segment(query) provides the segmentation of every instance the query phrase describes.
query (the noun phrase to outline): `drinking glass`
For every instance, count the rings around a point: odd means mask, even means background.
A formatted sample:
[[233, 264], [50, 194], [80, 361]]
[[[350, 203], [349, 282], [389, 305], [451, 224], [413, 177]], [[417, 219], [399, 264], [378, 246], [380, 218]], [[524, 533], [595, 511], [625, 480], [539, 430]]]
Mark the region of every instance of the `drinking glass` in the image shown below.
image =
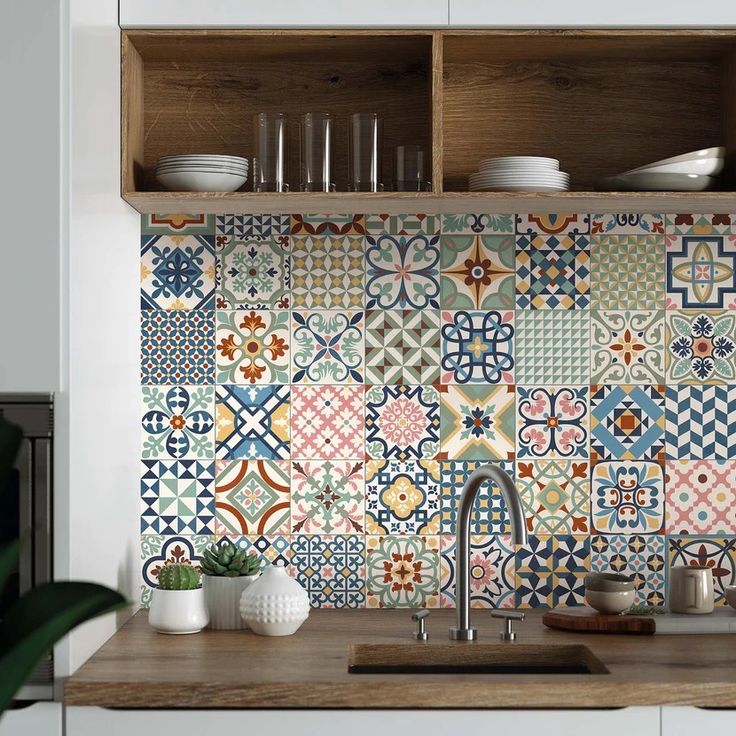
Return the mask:
[[349, 191], [364, 192], [377, 192], [383, 190], [382, 177], [382, 120], [377, 113], [355, 113], [349, 117]]
[[302, 118], [300, 132], [301, 190], [307, 192], [313, 192], [317, 191], [328, 192], [336, 190], [333, 175], [333, 153], [334, 117], [327, 113], [305, 113]]
[[287, 116], [282, 113], [262, 113], [255, 114], [254, 121], [254, 131], [255, 153], [253, 161], [253, 170], [254, 192], [289, 192], [289, 185], [286, 181], [287, 152], [286, 148], [287, 132]]
[[428, 191], [431, 187], [431, 183], [425, 179], [425, 160], [424, 149], [417, 145], [402, 145], [395, 148], [394, 170], [395, 186], [396, 191]]

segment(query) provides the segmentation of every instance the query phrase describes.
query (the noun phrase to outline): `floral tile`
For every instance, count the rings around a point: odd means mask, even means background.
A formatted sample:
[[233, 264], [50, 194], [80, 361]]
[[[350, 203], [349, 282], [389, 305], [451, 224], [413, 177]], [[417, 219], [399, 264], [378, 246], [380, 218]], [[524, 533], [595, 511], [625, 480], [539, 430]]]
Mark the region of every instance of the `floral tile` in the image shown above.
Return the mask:
[[288, 236], [272, 237], [252, 237], [241, 239], [219, 234], [216, 239], [217, 263], [217, 309], [288, 309], [290, 305], [291, 265]]
[[535, 235], [517, 235], [516, 244], [516, 307], [522, 309], [562, 309], [585, 308], [590, 304], [590, 257], [588, 236], [582, 235]]
[[519, 458], [587, 458], [589, 453], [588, 387], [557, 387], [545, 386], [525, 387], [517, 386], [517, 454]]
[[665, 341], [666, 347], [667, 377], [668, 382], [684, 384], [719, 383], [732, 382], [736, 375], [736, 318], [733, 313], [715, 310], [707, 311], [695, 310], [685, 311], [667, 312]]
[[371, 460], [366, 463], [366, 533], [371, 534], [421, 534], [438, 534], [440, 529], [440, 490], [441, 476], [439, 460]]
[[[485, 461], [467, 461], [445, 460], [442, 465], [441, 530], [443, 534], [455, 534], [458, 509], [463, 489], [469, 477], [478, 468], [489, 463]], [[470, 523], [470, 530], [472, 535], [497, 535], [510, 533], [510, 526], [505, 502], [502, 493], [494, 482], [484, 482], [479, 490], [474, 502]], [[497, 461], [492, 464], [500, 466], [514, 481], [515, 477], [515, 463], [511, 461]]]
[[367, 237], [366, 258], [366, 307], [382, 309], [404, 308], [424, 309], [428, 307], [439, 308], [440, 280], [440, 263], [439, 235], [416, 234], [407, 236], [384, 234]]
[[264, 311], [217, 311], [216, 349], [217, 372], [215, 377], [218, 383], [252, 384], [289, 383], [289, 361], [290, 329], [288, 312]]
[[590, 492], [589, 469], [587, 461], [555, 460], [537, 460], [528, 462], [518, 461], [516, 482], [525, 512], [528, 531], [537, 535], [556, 534], [584, 534], [589, 532], [590, 502]]
[[667, 233], [676, 235], [710, 235], [736, 232], [736, 215], [730, 214], [691, 214], [667, 214], [666, 219]]
[[665, 387], [661, 385], [641, 386], [591, 385], [591, 456], [594, 460], [603, 459], [636, 460], [643, 459], [664, 460], [665, 410]]
[[365, 474], [363, 461], [315, 461], [292, 461], [292, 533], [321, 534], [361, 534], [365, 532]]
[[486, 386], [443, 386], [441, 398], [441, 437], [442, 459], [457, 460], [510, 460], [515, 458], [515, 394], [513, 386], [490, 387]]
[[591, 324], [591, 381], [598, 383], [664, 383], [664, 311], [603, 311], [593, 310]]
[[250, 535], [231, 539], [237, 546], [243, 549], [249, 554], [256, 554], [259, 558], [263, 567], [267, 565], [282, 565], [289, 568], [291, 560], [291, 537], [284, 535]]
[[362, 308], [364, 300], [364, 238], [360, 236], [342, 236], [325, 235], [315, 236], [293, 237], [291, 254], [292, 268], [292, 292], [294, 307], [313, 309], [353, 308]]
[[290, 438], [289, 426], [290, 398], [289, 386], [244, 386], [225, 385], [216, 387], [216, 457], [229, 460], [236, 459], [288, 459]]
[[596, 235], [591, 238], [590, 250], [591, 262], [591, 304], [593, 308], [618, 310], [633, 309], [663, 309], [665, 305], [665, 235]]
[[214, 457], [214, 386], [186, 387], [182, 386], [166, 387], [156, 387], [142, 386], [142, 443], [141, 454], [144, 459], [185, 458], [210, 459]]
[[[509, 535], [471, 535], [469, 572], [470, 580], [470, 602], [472, 608], [515, 608], [515, 550]], [[440, 574], [441, 580], [441, 595], [440, 606], [454, 608], [456, 604], [456, 538], [452, 535], [442, 535], [441, 540]]]
[[366, 231], [372, 235], [383, 233], [394, 235], [413, 235], [419, 233], [427, 235], [439, 235], [441, 227], [441, 215], [415, 214], [376, 214], [374, 215], [366, 215]]
[[214, 463], [195, 460], [143, 460], [141, 480], [141, 533], [170, 535], [181, 534], [214, 534]]
[[332, 214], [328, 215], [316, 214], [292, 214], [291, 219], [291, 235], [302, 235], [321, 236], [327, 234], [342, 236], [349, 235], [365, 235], [365, 214]]
[[292, 316], [293, 344], [292, 353], [292, 383], [342, 384], [363, 382], [364, 330], [364, 313], [360, 311], [315, 311], [311, 312], [293, 311]]
[[516, 382], [520, 384], [572, 385], [589, 383], [590, 363], [590, 316], [587, 310], [545, 310], [533, 311], [521, 310], [516, 312], [515, 356]]
[[736, 537], [668, 537], [669, 549], [669, 567], [680, 566], [694, 566], [707, 567], [712, 570], [714, 581], [714, 595], [716, 605], [721, 606], [727, 605], [725, 598], [725, 587], [736, 583]]
[[141, 381], [143, 385], [190, 384], [195, 385], [212, 383], [214, 379], [215, 357], [215, 340], [214, 311], [153, 310], [141, 312]]
[[666, 580], [665, 537], [657, 535], [619, 535], [594, 536], [591, 539], [591, 570], [598, 572], [613, 572], [633, 577], [636, 583], [636, 592], [635, 605], [664, 606], [666, 597]]
[[366, 572], [367, 606], [371, 608], [390, 608], [401, 607], [424, 608], [438, 608], [440, 603], [439, 557], [440, 536], [366, 536]]
[[665, 499], [663, 469], [659, 463], [644, 461], [602, 461], [594, 466], [592, 471], [591, 496], [592, 525], [595, 530], [608, 534], [662, 534], [664, 523]]
[[721, 459], [736, 458], [736, 386], [681, 386], [667, 386], [666, 395], [666, 444], [668, 457], [678, 459]]
[[608, 234], [616, 235], [627, 234], [641, 235], [665, 233], [665, 216], [661, 214], [645, 213], [599, 213], [591, 215], [591, 235]]
[[365, 606], [365, 538], [356, 535], [340, 536], [299, 535], [292, 538], [291, 553], [292, 573], [309, 594], [311, 607], [330, 608], [357, 608]]
[[238, 237], [275, 237], [289, 235], [291, 223], [290, 215], [286, 214], [227, 214], [216, 216], [216, 234]]
[[365, 454], [362, 429], [364, 418], [363, 387], [353, 386], [293, 386], [292, 391], [292, 457], [298, 459], [363, 459]]
[[365, 400], [366, 454], [367, 458], [407, 460], [412, 459], [432, 459], [438, 457], [440, 446], [439, 393], [433, 386], [405, 386], [375, 385], [366, 388]]
[[515, 219], [513, 214], [443, 214], [441, 229], [443, 234], [497, 234], [515, 234]]
[[290, 478], [288, 461], [249, 460], [221, 461], [216, 462], [215, 500], [216, 534], [232, 536], [275, 534], [290, 534]]
[[481, 383], [486, 384], [513, 383], [514, 358], [513, 360], [514, 312], [485, 311], [479, 312], [458, 311], [454, 312], [442, 311], [442, 338], [441, 379], [443, 383]]
[[414, 310], [379, 310], [366, 311], [365, 348], [365, 360], [366, 382], [380, 384], [415, 384], [430, 385], [440, 380], [440, 313], [435, 309]]
[[146, 235], [168, 234], [181, 235], [214, 235], [215, 225], [215, 219], [214, 215], [198, 214], [182, 214], [154, 213], [141, 215], [141, 234]]
[[666, 522], [666, 533], [675, 535], [696, 534], [736, 534], [736, 462], [723, 460], [681, 460], [667, 462], [666, 469], [667, 507]]
[[683, 308], [736, 308], [736, 235], [692, 235], [688, 236], [669, 236], [667, 240], [667, 305], [668, 309]]
[[141, 289], [141, 310], [156, 309], [213, 309], [215, 305], [215, 268], [214, 237], [202, 235], [142, 235], [141, 240], [141, 258], [140, 267]]
[[460, 235], [443, 235], [441, 239], [441, 298], [443, 309], [513, 309], [515, 304], [515, 241], [511, 235]]
[[590, 230], [590, 216], [586, 214], [560, 213], [546, 213], [542, 214], [516, 214], [516, 230], [517, 234], [533, 237], [540, 235], [571, 235], [588, 234]]

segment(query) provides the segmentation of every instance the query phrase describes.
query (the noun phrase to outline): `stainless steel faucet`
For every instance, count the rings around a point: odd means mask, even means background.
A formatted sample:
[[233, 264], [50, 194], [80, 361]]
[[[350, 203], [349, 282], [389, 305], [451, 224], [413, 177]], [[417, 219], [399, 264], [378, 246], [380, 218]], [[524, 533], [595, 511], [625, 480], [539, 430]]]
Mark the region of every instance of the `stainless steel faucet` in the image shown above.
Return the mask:
[[469, 574], [470, 540], [470, 519], [475, 498], [484, 481], [493, 481], [498, 485], [502, 493], [510, 517], [512, 541], [517, 545], [525, 544], [527, 540], [526, 522], [520, 495], [509, 475], [498, 466], [489, 464], [478, 468], [468, 478], [461, 495], [457, 517], [456, 536], [456, 594], [457, 624], [449, 630], [450, 640], [476, 640], [477, 632], [470, 624], [470, 597]]

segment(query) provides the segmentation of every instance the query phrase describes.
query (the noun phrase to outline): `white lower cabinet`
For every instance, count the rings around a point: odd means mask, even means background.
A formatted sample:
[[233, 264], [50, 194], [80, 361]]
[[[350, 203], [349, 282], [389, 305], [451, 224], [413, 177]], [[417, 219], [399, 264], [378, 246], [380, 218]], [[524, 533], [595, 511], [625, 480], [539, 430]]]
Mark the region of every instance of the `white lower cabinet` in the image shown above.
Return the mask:
[[62, 736], [62, 727], [63, 713], [62, 704], [53, 702], [39, 702], [28, 706], [7, 711], [0, 719], [0, 736]]
[[736, 709], [706, 709], [694, 707], [673, 707], [662, 707], [662, 725], [661, 736], [710, 736], [710, 734], [733, 734], [736, 729]]

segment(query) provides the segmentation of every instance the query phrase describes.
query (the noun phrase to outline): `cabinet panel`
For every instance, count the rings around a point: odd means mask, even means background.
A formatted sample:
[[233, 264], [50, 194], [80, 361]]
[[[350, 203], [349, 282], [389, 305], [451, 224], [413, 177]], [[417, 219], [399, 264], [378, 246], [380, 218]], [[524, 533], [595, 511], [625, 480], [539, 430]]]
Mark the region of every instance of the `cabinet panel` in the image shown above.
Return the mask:
[[693, 707], [662, 707], [662, 725], [661, 736], [691, 736], [698, 734], [732, 733], [736, 724], [736, 710], [727, 709], [721, 710], [712, 710]]
[[62, 703], [40, 702], [29, 706], [9, 711], [0, 719], [0, 736], [62, 736]]

